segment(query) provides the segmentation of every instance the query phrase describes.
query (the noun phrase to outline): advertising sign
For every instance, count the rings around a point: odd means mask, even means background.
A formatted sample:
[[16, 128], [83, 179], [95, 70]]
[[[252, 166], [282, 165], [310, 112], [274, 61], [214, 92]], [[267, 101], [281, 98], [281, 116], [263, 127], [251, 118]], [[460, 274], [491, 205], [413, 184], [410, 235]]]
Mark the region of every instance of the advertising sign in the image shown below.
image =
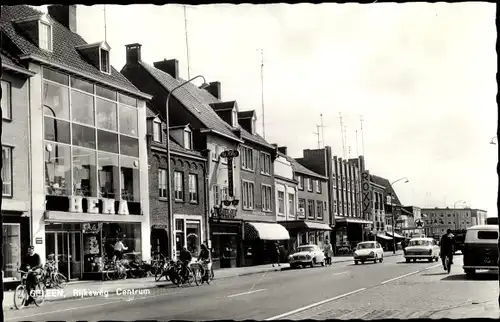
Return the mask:
[[232, 158], [228, 158], [227, 164], [228, 168], [228, 193], [229, 197], [233, 197], [234, 195], [233, 173], [233, 160]]
[[370, 184], [370, 180], [369, 171], [363, 171], [361, 174], [361, 179], [362, 201], [362, 212], [365, 217], [369, 217], [372, 212], [372, 193]]

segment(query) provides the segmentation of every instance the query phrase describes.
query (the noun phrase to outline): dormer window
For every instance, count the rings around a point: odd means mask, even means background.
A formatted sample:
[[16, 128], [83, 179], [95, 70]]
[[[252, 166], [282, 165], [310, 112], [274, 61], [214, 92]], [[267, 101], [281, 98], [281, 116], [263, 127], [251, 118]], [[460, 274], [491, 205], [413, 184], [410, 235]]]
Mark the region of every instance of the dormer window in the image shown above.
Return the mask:
[[238, 114], [235, 108], [234, 110], [233, 108], [232, 113], [232, 125], [233, 127], [237, 127], [238, 125]]
[[48, 22], [41, 20], [39, 22], [39, 47], [44, 50], [51, 51], [52, 51], [52, 38], [53, 40], [52, 33], [52, 25]]
[[190, 150], [192, 149], [192, 134], [191, 130], [186, 128], [184, 131], [184, 148]]
[[256, 119], [254, 116], [251, 121], [251, 134], [255, 134], [256, 132]]
[[156, 142], [162, 142], [162, 125], [160, 120], [156, 119], [153, 122], [153, 140]]
[[100, 71], [104, 73], [110, 73], [110, 68], [109, 51], [105, 49], [101, 48], [100, 49]]

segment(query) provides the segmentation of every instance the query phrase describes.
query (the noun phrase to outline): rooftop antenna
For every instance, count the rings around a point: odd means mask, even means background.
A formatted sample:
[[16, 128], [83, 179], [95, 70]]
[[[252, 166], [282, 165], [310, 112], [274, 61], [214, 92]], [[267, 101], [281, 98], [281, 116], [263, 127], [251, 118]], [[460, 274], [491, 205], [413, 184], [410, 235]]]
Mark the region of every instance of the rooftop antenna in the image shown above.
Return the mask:
[[356, 129], [356, 156], [359, 157], [359, 153], [358, 142], [358, 132]]
[[351, 156], [351, 146], [349, 146], [348, 149], [348, 158], [352, 157]]
[[343, 158], [345, 155], [345, 150], [344, 133], [344, 127], [342, 119], [342, 114], [343, 113], [339, 112], [340, 120], [341, 133], [342, 143], [342, 152]]
[[323, 149], [325, 146], [325, 142], [324, 131], [324, 127], [325, 127], [323, 123], [323, 115], [321, 112], [320, 116], [321, 122], [320, 128], [321, 126], [321, 133]]
[[263, 137], [265, 140], [265, 118], [264, 99], [264, 58], [263, 49], [261, 49], [261, 95], [262, 115], [262, 129]]
[[105, 40], [107, 43], [107, 30], [106, 15], [106, 5], [103, 5], [104, 21], [104, 26]]
[[185, 35], [186, 47], [187, 61], [187, 65], [188, 79], [191, 79], [190, 74], [190, 56], [188, 39], [188, 35], [187, 18], [187, 9], [185, 4], [184, 7], [184, 11], [185, 29]]
[[348, 143], [347, 136], [347, 126], [344, 125], [343, 132], [344, 136], [344, 140], [346, 147], [346, 151], [344, 153], [344, 158], [346, 158], [348, 154], [347, 147], [347, 141]]
[[320, 125], [316, 125], [317, 129], [317, 132], [313, 132], [313, 135], [314, 133], [317, 137], [317, 139], [318, 149], [322, 148], [321, 147], [320, 132], [319, 130], [321, 126]]
[[364, 141], [363, 123], [363, 115], [360, 115], [361, 134], [362, 144], [362, 155], [365, 156]]

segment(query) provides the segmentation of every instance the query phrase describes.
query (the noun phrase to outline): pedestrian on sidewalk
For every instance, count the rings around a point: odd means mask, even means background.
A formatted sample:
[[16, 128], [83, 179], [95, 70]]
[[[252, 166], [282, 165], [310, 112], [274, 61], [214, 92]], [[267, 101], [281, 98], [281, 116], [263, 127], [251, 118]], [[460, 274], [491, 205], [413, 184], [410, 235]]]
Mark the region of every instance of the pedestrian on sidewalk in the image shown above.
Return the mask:
[[327, 265], [331, 265], [332, 263], [333, 252], [333, 248], [331, 244], [327, 238], [324, 245], [324, 249], [325, 259]]
[[273, 246], [273, 248], [272, 253], [273, 251], [272, 258], [272, 267], [275, 267], [275, 263], [277, 263], [278, 266], [282, 266], [280, 264], [280, 251], [278, 242], [275, 242]]

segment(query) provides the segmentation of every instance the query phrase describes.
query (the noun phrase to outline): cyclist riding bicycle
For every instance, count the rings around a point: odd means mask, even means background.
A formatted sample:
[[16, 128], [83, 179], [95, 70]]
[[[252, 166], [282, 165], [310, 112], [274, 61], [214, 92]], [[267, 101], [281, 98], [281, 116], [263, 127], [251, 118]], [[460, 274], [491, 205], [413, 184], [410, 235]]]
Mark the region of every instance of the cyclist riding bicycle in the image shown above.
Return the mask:
[[180, 253], [179, 259], [182, 265], [182, 269], [181, 276], [185, 278], [189, 277], [188, 276], [188, 266], [192, 259], [192, 257], [191, 253], [187, 250], [186, 246], [184, 246]]
[[443, 266], [443, 267], [446, 271], [445, 262], [445, 257], [448, 256], [450, 261], [450, 265], [453, 264], [453, 250], [455, 242], [454, 236], [451, 231], [451, 229], [447, 229], [447, 232], [441, 238], [440, 244], [441, 248], [441, 255]]
[[211, 269], [212, 264], [211, 259], [210, 252], [208, 248], [205, 244], [202, 244], [200, 253], [198, 257], [198, 262], [201, 262], [203, 266], [204, 272], [204, 274], [203, 279], [207, 278], [209, 273]]
[[34, 252], [34, 246], [30, 245], [28, 249], [28, 255], [23, 258], [22, 263], [21, 270], [27, 271], [26, 286], [27, 291], [31, 298], [27, 301], [26, 305], [30, 303], [32, 299], [31, 295], [31, 291], [34, 290], [37, 280], [37, 276], [40, 276], [42, 272], [42, 266], [40, 256]]

